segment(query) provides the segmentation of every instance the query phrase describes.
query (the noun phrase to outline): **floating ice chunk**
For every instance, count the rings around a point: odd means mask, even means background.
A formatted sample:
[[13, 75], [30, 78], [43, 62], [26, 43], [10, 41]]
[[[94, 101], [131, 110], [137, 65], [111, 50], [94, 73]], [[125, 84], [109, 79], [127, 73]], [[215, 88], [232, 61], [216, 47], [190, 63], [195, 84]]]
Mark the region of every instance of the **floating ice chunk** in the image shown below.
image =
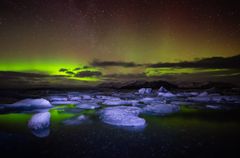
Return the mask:
[[158, 92], [158, 96], [163, 97], [169, 98], [172, 97], [176, 97], [176, 95], [170, 92], [165, 93], [161, 92]]
[[206, 95], [206, 93], [200, 96], [192, 97], [188, 98], [189, 100], [197, 102], [212, 102], [219, 103], [232, 102], [232, 100], [229, 100], [225, 99], [229, 97], [225, 96], [222, 96], [214, 94], [216, 95]]
[[101, 118], [105, 123], [118, 126], [137, 127], [141, 126], [145, 126], [146, 122], [143, 118], [138, 117], [142, 110], [140, 108], [136, 107], [120, 106], [116, 106], [118, 107], [112, 107], [106, 108], [100, 111]]
[[72, 101], [78, 101], [82, 100], [81, 97], [75, 96], [69, 96], [69, 100]]
[[69, 99], [65, 96], [50, 96], [49, 99], [51, 102], [56, 101], [66, 101]]
[[212, 102], [221, 103], [219, 102], [224, 102], [224, 98], [221, 96], [214, 96], [210, 97]]
[[101, 107], [97, 104], [95, 103], [94, 103], [81, 103], [75, 106], [78, 108], [85, 109], [96, 109]]
[[176, 97], [176, 95], [170, 92], [166, 89], [164, 87], [160, 87], [160, 89], [158, 91], [158, 96], [165, 97]]
[[47, 128], [50, 126], [50, 113], [48, 112], [44, 112], [42, 113], [38, 113], [33, 115], [31, 119], [30, 119], [28, 123], [28, 127], [31, 129], [36, 130]]
[[207, 108], [215, 110], [220, 110], [221, 108], [221, 106], [215, 105], [206, 105]]
[[52, 106], [48, 100], [42, 98], [40, 99], [25, 99], [12, 104], [9, 104], [5, 105], [5, 107], [10, 108], [51, 108]]
[[208, 92], [203, 92], [199, 94], [198, 97], [204, 97], [208, 96]]
[[198, 102], [210, 102], [211, 100], [212, 99], [208, 96], [201, 96], [199, 97], [198, 95], [197, 97], [193, 97], [187, 98], [191, 101]]
[[145, 92], [145, 88], [142, 88], [138, 90], [139, 95], [140, 94], [144, 94]]
[[161, 86], [158, 91], [158, 92], [167, 93], [169, 91], [166, 89], [162, 86]]
[[119, 100], [121, 98], [109, 96], [100, 95], [97, 95], [96, 98], [106, 100]]
[[144, 98], [143, 98], [139, 101], [145, 102], [154, 101], [156, 99], [154, 98], [146, 97]]
[[50, 131], [49, 127], [50, 125], [50, 113], [48, 112], [41, 112], [43, 113], [38, 113], [32, 116], [33, 117], [29, 120], [28, 125], [28, 126], [31, 130], [33, 135], [34, 135], [41, 138], [46, 137], [49, 135]]
[[146, 104], [154, 102], [160, 102], [159, 98], [154, 98], [146, 97], [141, 99], [140, 98], [139, 102], [142, 103]]
[[183, 101], [171, 101], [171, 104], [180, 105], [193, 105], [194, 103], [193, 102]]
[[151, 88], [142, 88], [138, 90], [138, 93], [143, 95], [144, 94], [151, 94], [152, 90]]
[[79, 104], [79, 102], [77, 101], [52, 101], [54, 102], [50, 102], [54, 105], [58, 105], [71, 104]]
[[181, 97], [192, 97], [197, 96], [200, 94], [197, 92], [184, 92], [176, 94], [176, 96]]
[[222, 96], [223, 101], [230, 102], [232, 102], [239, 103], [240, 99], [240, 96]]
[[147, 106], [143, 108], [143, 112], [147, 114], [160, 115], [162, 115], [171, 113], [179, 111], [179, 106], [171, 104], [154, 104], [150, 105], [147, 105]]
[[218, 95], [216, 96], [217, 95], [213, 96], [215, 95], [212, 96], [207, 93], [209, 92], [204, 92], [200, 93], [198, 96], [192, 97], [191, 97], [188, 99], [193, 101], [200, 102], [221, 102], [222, 99], [221, 96]]
[[110, 106], [114, 106], [125, 105], [132, 104], [128, 102], [128, 101], [120, 99], [111, 99], [109, 100], [105, 100], [102, 104]]
[[87, 95], [83, 95], [80, 97], [84, 100], [91, 100], [93, 98], [91, 96]]
[[190, 92], [188, 93], [192, 96], [196, 96], [200, 94], [197, 92]]
[[126, 100], [126, 104], [124, 105], [133, 105], [134, 106], [138, 104], [140, 102], [137, 100]]

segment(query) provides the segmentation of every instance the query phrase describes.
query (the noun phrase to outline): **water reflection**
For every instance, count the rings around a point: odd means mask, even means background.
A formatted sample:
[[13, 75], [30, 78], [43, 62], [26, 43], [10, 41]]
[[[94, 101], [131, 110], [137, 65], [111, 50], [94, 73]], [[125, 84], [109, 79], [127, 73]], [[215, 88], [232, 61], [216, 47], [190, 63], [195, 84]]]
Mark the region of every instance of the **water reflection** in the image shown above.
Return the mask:
[[50, 128], [44, 128], [42, 129], [38, 129], [36, 130], [32, 129], [31, 131], [33, 135], [40, 138], [44, 138], [49, 136], [50, 132]]

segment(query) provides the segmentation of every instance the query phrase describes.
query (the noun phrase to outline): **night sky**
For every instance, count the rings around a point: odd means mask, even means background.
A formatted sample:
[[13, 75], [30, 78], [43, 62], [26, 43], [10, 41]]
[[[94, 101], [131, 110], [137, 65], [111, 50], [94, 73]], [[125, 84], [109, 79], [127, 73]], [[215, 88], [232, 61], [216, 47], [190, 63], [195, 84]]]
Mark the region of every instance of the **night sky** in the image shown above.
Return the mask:
[[[86, 81], [98, 81], [102, 80], [106, 81], [116, 79], [148, 79], [153, 77], [157, 77], [161, 79], [169, 75], [209, 73], [219, 76], [230, 76], [239, 75], [239, 69], [234, 66], [230, 65], [219, 67], [217, 63], [202, 67], [195, 64], [191, 66], [182, 66], [177, 64], [184, 61], [195, 62], [206, 58], [219, 57], [225, 57], [220, 59], [224, 60], [235, 55], [238, 60], [232, 60], [239, 62], [240, 46], [240, 3], [236, 0], [116, 0], [6, 0], [1, 0], [0, 5], [0, 76], [8, 78], [15, 74], [25, 81], [35, 82], [30, 74], [34, 73], [37, 77], [37, 83], [44, 78], [44, 83], [51, 83], [57, 80], [65, 81], [67, 79]], [[157, 63], [176, 63], [176, 65], [167, 68]], [[46, 76], [39, 79], [39, 75], [48, 75], [46, 80]], [[159, 66], [151, 66], [154, 64]]]

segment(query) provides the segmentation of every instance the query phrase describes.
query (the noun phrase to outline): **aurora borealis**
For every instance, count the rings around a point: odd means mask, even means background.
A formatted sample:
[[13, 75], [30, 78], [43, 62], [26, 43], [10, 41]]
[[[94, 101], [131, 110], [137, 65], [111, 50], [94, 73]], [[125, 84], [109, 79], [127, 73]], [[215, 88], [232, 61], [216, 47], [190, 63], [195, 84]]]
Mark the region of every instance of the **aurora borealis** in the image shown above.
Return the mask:
[[[226, 80], [226, 76], [231, 83], [239, 78], [239, 67], [211, 67], [206, 66], [202, 67], [182, 67], [178, 65], [167, 67], [152, 67], [151, 64], [164, 63], [178, 63], [184, 61], [188, 61], [192, 62], [207, 58], [216, 57], [221, 57], [226, 58], [236, 56], [240, 53], [240, 47], [239, 43], [240, 39], [240, 6], [238, 1], [232, 0], [185, 0], [181, 1], [177, 0], [100, 0], [24, 0], [20, 1], [16, 0], [2, 0], [0, 3], [0, 67], [2, 84], [9, 84], [6, 80], [16, 82], [32, 83], [41, 85], [64, 84], [92, 81], [88, 84], [95, 82], [130, 80], [147, 79], [172, 79], [172, 76], [184, 76], [193, 74], [198, 80], [201, 75], [202, 80]], [[40, 74], [45, 77], [41, 77], [32, 75], [28, 76], [21, 73]], [[16, 72], [13, 77], [10, 72]], [[67, 69], [67, 71], [58, 71], [62, 69]], [[187, 78], [192, 78], [192, 76], [187, 76]]]

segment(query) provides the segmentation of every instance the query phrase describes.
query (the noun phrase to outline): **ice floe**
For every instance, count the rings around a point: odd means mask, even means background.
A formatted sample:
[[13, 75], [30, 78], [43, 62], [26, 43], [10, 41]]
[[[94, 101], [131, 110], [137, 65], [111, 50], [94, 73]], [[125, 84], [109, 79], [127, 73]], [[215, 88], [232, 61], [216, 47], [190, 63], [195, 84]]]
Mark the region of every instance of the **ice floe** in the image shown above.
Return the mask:
[[58, 101], [67, 101], [68, 99], [68, 97], [66, 96], [51, 96], [47, 98], [51, 101], [49, 102]]
[[80, 97], [84, 100], [89, 100], [94, 99], [89, 95], [83, 95]]
[[109, 99], [111, 100], [106, 100], [103, 102], [102, 103], [102, 104], [110, 106], [114, 106], [125, 105], [132, 104], [128, 102], [128, 101], [120, 99]]
[[30, 119], [28, 123], [28, 127], [31, 129], [36, 130], [47, 128], [50, 126], [50, 113], [48, 112], [44, 112], [42, 113], [38, 113], [33, 115], [31, 119]]
[[138, 93], [143, 95], [144, 94], [151, 94], [152, 90], [151, 88], [142, 88], [138, 90]]
[[12, 104], [5, 104], [4, 107], [9, 108], [32, 108], [30, 109], [39, 108], [51, 108], [52, 106], [50, 102], [47, 100], [42, 98], [40, 99], [25, 99]]
[[80, 103], [76, 105], [77, 108], [84, 109], [95, 109], [100, 108], [100, 105], [99, 105], [95, 103]]
[[172, 97], [176, 97], [176, 95], [170, 92], [166, 89], [164, 87], [160, 87], [160, 89], [158, 91], [158, 96], [163, 97], [167, 97], [165, 98]]
[[141, 108], [136, 107], [122, 106], [118, 106], [116, 107], [109, 107], [102, 110], [101, 109], [100, 116], [102, 120], [102, 121], [108, 124], [119, 126], [127, 126], [129, 127], [134, 126], [132, 127], [141, 126], [145, 126], [146, 122], [143, 118], [138, 117], [138, 116], [141, 112], [142, 111]]
[[168, 92], [167, 88], [166, 90], [163, 86], [159, 88], [158, 92], [167, 93]]
[[219, 110], [223, 108], [222, 107], [217, 105], [206, 105], [206, 108], [215, 110]]
[[58, 105], [71, 104], [79, 104], [79, 101], [52, 101], [54, 102], [50, 102], [54, 105]]
[[180, 110], [179, 106], [172, 104], [151, 104], [153, 105], [148, 105], [143, 108], [143, 113], [148, 114], [158, 115], [162, 115], [171, 113], [176, 112]]

